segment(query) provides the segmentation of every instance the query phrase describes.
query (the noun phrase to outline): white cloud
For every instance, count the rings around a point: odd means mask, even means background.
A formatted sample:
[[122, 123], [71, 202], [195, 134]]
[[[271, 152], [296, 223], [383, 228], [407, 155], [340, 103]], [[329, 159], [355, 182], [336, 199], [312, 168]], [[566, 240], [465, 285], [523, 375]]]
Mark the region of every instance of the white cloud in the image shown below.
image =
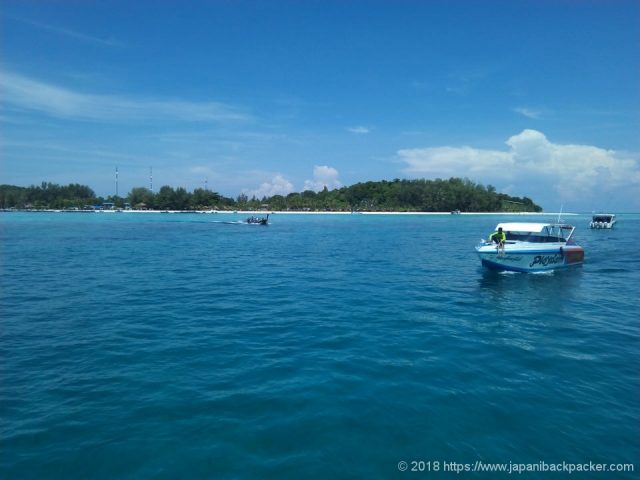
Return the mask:
[[459, 177], [470, 176], [483, 176], [487, 173], [496, 174], [507, 177], [509, 171], [513, 166], [513, 158], [508, 152], [475, 149], [467, 146], [459, 147], [446, 147], [433, 147], [418, 149], [407, 149], [401, 150], [397, 153], [408, 166], [404, 171], [408, 174], [414, 176], [445, 177], [455, 176]]
[[529, 195], [536, 201], [557, 208], [561, 201], [567, 200], [579, 203], [588, 209], [597, 208], [605, 203], [602, 198], [610, 191], [619, 195], [626, 193], [631, 200], [636, 196], [632, 194], [640, 185], [640, 155], [620, 152], [589, 145], [555, 144], [549, 141], [543, 133], [535, 130], [526, 130], [509, 138], [506, 143], [508, 149], [504, 151], [450, 146], [399, 150], [398, 155], [407, 166], [403, 171], [412, 177], [422, 176], [432, 178], [467, 177], [474, 181], [493, 184], [500, 188], [508, 188], [513, 195]]
[[366, 134], [370, 133], [370, 129], [366, 127], [362, 126], [354, 126], [356, 127], [351, 127], [347, 128], [347, 131], [357, 134]]
[[330, 190], [343, 186], [339, 180], [339, 173], [335, 168], [327, 166], [314, 166], [314, 176], [313, 180], [306, 180], [304, 184], [303, 191], [310, 190], [318, 192], [322, 190], [326, 187]]
[[249, 120], [248, 115], [231, 106], [215, 102], [204, 102], [200, 103], [174, 100], [141, 99], [123, 96], [103, 95], [81, 93], [4, 71], [0, 78], [0, 89], [2, 89], [2, 102], [16, 109], [39, 112], [54, 117], [67, 119], [118, 122], [128, 122], [138, 120], [169, 120], [189, 122], [220, 122]]
[[506, 143], [510, 147], [518, 168], [532, 176], [541, 176], [552, 182], [558, 192], [569, 196], [582, 195], [592, 192], [598, 193], [626, 185], [640, 185], [639, 157], [588, 145], [553, 144], [540, 132], [533, 130], [525, 130], [518, 135], [512, 136]]
[[243, 190], [243, 193], [250, 198], [253, 197], [260, 199], [264, 197], [270, 197], [276, 195], [281, 195], [285, 196], [294, 191], [293, 185], [290, 181], [280, 174], [278, 174], [273, 177], [271, 181], [262, 183], [258, 189], [252, 190]]

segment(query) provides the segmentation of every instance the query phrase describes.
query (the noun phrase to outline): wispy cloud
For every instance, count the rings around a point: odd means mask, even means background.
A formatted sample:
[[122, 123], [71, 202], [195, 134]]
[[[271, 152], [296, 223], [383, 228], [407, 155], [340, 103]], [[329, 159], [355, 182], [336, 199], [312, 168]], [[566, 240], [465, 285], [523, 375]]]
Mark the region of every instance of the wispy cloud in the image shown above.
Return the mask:
[[509, 138], [506, 143], [508, 150], [494, 150], [480, 149], [467, 146], [446, 146], [399, 150], [398, 157], [407, 165], [404, 171], [407, 175], [432, 177], [467, 176], [473, 180], [494, 184], [498, 182], [512, 186], [515, 191], [554, 203], [561, 199], [587, 201], [597, 204], [602, 201], [602, 193], [622, 190], [630, 193], [640, 188], [640, 155], [609, 150], [589, 145], [556, 144], [549, 141], [543, 133], [535, 130], [526, 130]]
[[543, 113], [541, 110], [528, 108], [529, 107], [517, 107], [513, 109], [513, 111], [531, 119], [539, 119], [542, 117]]
[[466, 85], [461, 84], [459, 85], [454, 85], [456, 86], [451, 85], [445, 87], [445, 91], [448, 93], [459, 95], [465, 95], [469, 92], [469, 87]]
[[487, 76], [487, 72], [479, 70], [470, 70], [466, 71], [454, 72], [447, 75], [445, 90], [448, 93], [461, 96], [467, 96], [477, 85], [477, 84], [485, 80]]
[[125, 44], [117, 40], [110, 38], [101, 38], [86, 34], [70, 29], [54, 25], [44, 23], [11, 15], [7, 15], [6, 17], [11, 19], [31, 26], [44, 31], [50, 32], [55, 34], [72, 38], [85, 42], [95, 44], [111, 47], [125, 47]]
[[366, 134], [370, 133], [370, 129], [366, 127], [362, 126], [354, 126], [356, 127], [351, 127], [347, 128], [347, 131], [357, 134]]
[[116, 122], [128, 122], [140, 120], [168, 120], [188, 122], [230, 122], [247, 121], [252, 117], [236, 107], [216, 102], [191, 102], [179, 100], [153, 99], [143, 99], [124, 96], [80, 93], [69, 89], [49, 84], [20, 75], [4, 71], [0, 79], [0, 87], [3, 92], [2, 102], [15, 109], [38, 112], [54, 117], [67, 119]]
[[418, 80], [414, 80], [410, 82], [410, 85], [413, 89], [418, 90], [424, 90], [430, 87], [429, 83], [422, 81]]

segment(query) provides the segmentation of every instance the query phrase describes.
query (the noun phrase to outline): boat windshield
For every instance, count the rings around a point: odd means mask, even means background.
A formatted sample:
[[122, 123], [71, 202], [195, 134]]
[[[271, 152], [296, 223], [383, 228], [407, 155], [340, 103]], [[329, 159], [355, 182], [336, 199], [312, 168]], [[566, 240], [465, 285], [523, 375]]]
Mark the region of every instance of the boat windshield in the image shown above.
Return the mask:
[[554, 243], [561, 242], [563, 243], [568, 241], [574, 229], [573, 227], [566, 225], [543, 225], [538, 231], [516, 230], [506, 230], [506, 241], [517, 241], [533, 243]]
[[612, 221], [612, 216], [608, 215], [596, 215], [594, 216], [593, 217], [593, 221], [596, 222], [603, 222], [608, 223]]

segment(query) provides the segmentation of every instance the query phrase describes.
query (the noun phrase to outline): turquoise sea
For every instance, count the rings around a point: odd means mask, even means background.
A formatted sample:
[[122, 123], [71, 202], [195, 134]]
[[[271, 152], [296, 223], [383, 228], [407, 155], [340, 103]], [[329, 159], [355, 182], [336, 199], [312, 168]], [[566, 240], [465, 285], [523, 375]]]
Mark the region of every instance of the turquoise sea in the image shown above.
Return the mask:
[[0, 479], [161, 479], [508, 478], [567, 478], [569, 473], [454, 473], [445, 465], [486, 463], [517, 464], [632, 464], [635, 472], [573, 473], [571, 478], [638, 478], [640, 474], [640, 248], [640, 215], [621, 215], [614, 231], [588, 230], [589, 215], [564, 217], [577, 226], [576, 239], [587, 251], [584, 266], [548, 274], [501, 274], [483, 270], [473, 248], [500, 221], [546, 221], [552, 217], [466, 216], [272, 215], [269, 227], [222, 223], [243, 218], [239, 215], [160, 214], [0, 213]]

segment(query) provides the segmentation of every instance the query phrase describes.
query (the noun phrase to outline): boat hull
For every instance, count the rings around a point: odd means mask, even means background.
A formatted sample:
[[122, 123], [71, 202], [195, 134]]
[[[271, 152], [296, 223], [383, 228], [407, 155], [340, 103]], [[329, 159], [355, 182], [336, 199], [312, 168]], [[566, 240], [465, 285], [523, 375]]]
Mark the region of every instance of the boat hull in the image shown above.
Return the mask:
[[590, 228], [593, 229], [612, 229], [615, 223], [616, 222], [591, 222], [590, 224]]
[[475, 248], [484, 267], [494, 270], [521, 272], [542, 272], [560, 269], [582, 264], [584, 260], [584, 251], [580, 246], [574, 245], [548, 246], [544, 248], [525, 248], [507, 245], [504, 252], [499, 252], [494, 245], [486, 245]]

